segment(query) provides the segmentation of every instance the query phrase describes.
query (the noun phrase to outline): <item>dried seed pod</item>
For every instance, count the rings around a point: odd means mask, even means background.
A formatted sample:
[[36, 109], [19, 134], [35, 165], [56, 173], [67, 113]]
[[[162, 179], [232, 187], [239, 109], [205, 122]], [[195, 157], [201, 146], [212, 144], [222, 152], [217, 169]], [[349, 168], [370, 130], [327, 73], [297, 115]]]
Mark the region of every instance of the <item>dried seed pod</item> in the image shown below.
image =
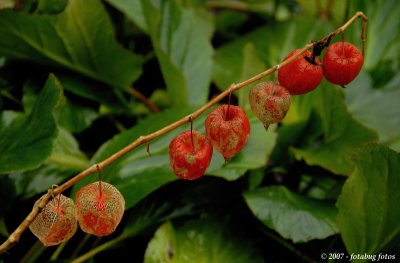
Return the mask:
[[251, 108], [253, 112], [264, 125], [267, 129], [270, 124], [280, 122], [284, 118], [290, 107], [291, 102], [290, 93], [282, 86], [277, 83], [271, 82], [262, 82], [253, 87], [250, 91], [249, 96], [249, 101]]
[[250, 125], [245, 112], [240, 107], [232, 105], [221, 105], [210, 112], [206, 119], [205, 124], [206, 131], [215, 149], [223, 155], [226, 161], [230, 159], [243, 149], [247, 142], [250, 132]]
[[169, 149], [170, 165], [176, 176], [186, 180], [194, 180], [200, 178], [208, 167], [212, 157], [213, 151], [212, 144], [209, 138], [200, 132], [194, 130], [192, 131], [188, 130], [181, 133], [170, 142]]
[[[77, 221], [75, 215], [75, 206], [73, 200], [61, 194], [49, 201], [39, 214], [36, 217], [29, 226], [29, 228], [34, 235], [46, 246], [54, 246], [68, 240], [73, 236], [77, 229]], [[40, 201], [38, 200], [35, 205]]]
[[111, 234], [114, 231], [121, 220], [125, 209], [125, 201], [121, 193], [112, 185], [108, 183], [99, 181], [88, 185], [79, 189], [76, 195], [76, 202], [77, 218], [82, 231], [98, 236], [103, 236]]

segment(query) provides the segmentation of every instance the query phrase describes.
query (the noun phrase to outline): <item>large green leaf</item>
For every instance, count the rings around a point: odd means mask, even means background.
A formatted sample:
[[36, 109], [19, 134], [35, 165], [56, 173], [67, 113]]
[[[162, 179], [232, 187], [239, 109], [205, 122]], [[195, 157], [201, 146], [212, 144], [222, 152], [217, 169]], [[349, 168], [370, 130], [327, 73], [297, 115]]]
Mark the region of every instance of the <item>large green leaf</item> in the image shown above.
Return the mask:
[[54, 75], [50, 75], [35, 104], [32, 110], [28, 116], [20, 114], [14, 117], [9, 123], [5, 124], [3, 119], [0, 128], [0, 174], [33, 169], [38, 167], [49, 157], [52, 152], [54, 142], [57, 136], [57, 128], [53, 113], [54, 109], [58, 103], [61, 96], [62, 88], [58, 81]]
[[105, 0], [123, 13], [127, 18], [135, 23], [139, 28], [145, 32], [148, 32], [147, 26], [144, 14], [142, 7], [141, 0]]
[[378, 89], [373, 88], [371, 77], [364, 71], [362, 71], [355, 81], [349, 84], [349, 88], [345, 90], [346, 98], [346, 104], [348, 105], [348, 109], [352, 114], [356, 120], [368, 127], [378, 132], [380, 142], [389, 145], [399, 152], [400, 148], [395, 148], [395, 142], [400, 140], [400, 109], [399, 105], [400, 97], [400, 73], [397, 73], [385, 86]]
[[65, 90], [67, 90], [77, 95], [100, 103], [104, 106], [117, 112], [126, 112], [130, 114], [132, 106], [123, 95], [122, 91], [118, 89], [111, 89], [106, 85], [99, 82], [88, 79], [89, 78], [80, 77], [70, 74], [64, 74], [58, 76], [59, 79]]
[[54, 145], [53, 151], [47, 162], [59, 165], [60, 167], [67, 168], [74, 170], [84, 169], [87, 165], [89, 161], [85, 154], [80, 151], [78, 142], [76, 140], [73, 135], [63, 128], [59, 127], [57, 140]]
[[66, 129], [71, 132], [77, 133], [81, 132], [90, 126], [92, 123], [99, 115], [97, 111], [85, 105], [81, 105], [72, 101], [65, 99], [63, 105], [59, 109], [57, 113], [58, 124]]
[[[353, 165], [350, 159], [351, 155], [361, 146], [366, 143], [377, 140], [377, 134], [373, 131], [366, 128], [356, 121], [352, 117], [347, 110], [344, 102], [343, 93], [336, 87], [327, 84], [324, 80], [323, 83], [314, 91], [297, 97], [293, 99], [293, 104], [299, 103], [304, 105], [303, 100], [311, 103], [304, 106], [309, 109], [309, 113], [313, 108], [319, 115], [322, 123], [323, 137], [323, 141], [315, 141], [306, 146], [299, 148], [292, 148], [297, 159], [304, 159], [310, 165], [319, 165], [337, 174], [343, 175], [347, 175], [351, 173]], [[294, 109], [299, 108], [295, 106]]]
[[196, 262], [200, 263], [241, 262], [262, 262], [262, 258], [255, 252], [251, 242], [245, 239], [227, 227], [227, 220], [211, 218], [201, 218], [203, 219], [188, 221], [182, 226], [176, 226], [169, 222], [165, 223], [159, 228], [150, 242], [146, 250], [144, 262], [148, 263], [155, 262]]
[[347, 180], [338, 199], [337, 206], [339, 210], [338, 217], [338, 225], [344, 242], [349, 253], [370, 254], [375, 254], [397, 246], [400, 241], [400, 211], [399, 207], [400, 193], [398, 189], [400, 184], [400, 179], [399, 175], [400, 167], [400, 155], [384, 146], [373, 144], [369, 144], [361, 149], [354, 159], [356, 167], [351, 175]]
[[144, 12], [147, 26], [166, 84], [174, 105], [200, 105], [205, 103], [208, 97], [212, 62], [212, 47], [205, 33], [202, 31], [193, 11], [179, 6], [175, 0], [171, 1], [162, 0], [156, 1], [142, 0], [141, 2]]
[[110, 85], [124, 87], [129, 85], [141, 74], [141, 61], [137, 56], [121, 47], [115, 39], [111, 21], [101, 2], [97, 0], [69, 0], [66, 9], [58, 15], [30, 15], [9, 10], [0, 10], [0, 53], [9, 57], [64, 67], [103, 82]]
[[[62, 97], [55, 113], [58, 125], [63, 127], [69, 131], [77, 133], [82, 131], [90, 126], [93, 121], [98, 117], [98, 113], [92, 108], [85, 104], [85, 102], [77, 103], [73, 100], [71, 100], [65, 96]], [[23, 94], [24, 94], [22, 99], [24, 110], [27, 114], [31, 111], [37, 99], [39, 91], [35, 91], [40, 87], [36, 87], [28, 81], [24, 85]], [[66, 89], [66, 87], [58, 75], [57, 78], [64, 89]]]
[[24, 172], [25, 173], [13, 173], [8, 175], [8, 177], [13, 183], [16, 188], [18, 197], [25, 199], [27, 199], [40, 193], [42, 194], [52, 187], [52, 185], [61, 183], [75, 174], [77, 171], [76, 169], [66, 168], [54, 163], [49, 163], [43, 165], [36, 169]]
[[282, 186], [272, 186], [270, 187], [262, 188], [244, 193], [245, 200], [256, 217], [267, 226], [275, 230], [285, 238], [291, 239], [295, 242], [306, 242], [313, 239], [323, 239], [331, 235], [338, 233], [338, 229], [336, 223], [337, 210], [334, 205], [323, 201], [308, 198], [295, 193]]

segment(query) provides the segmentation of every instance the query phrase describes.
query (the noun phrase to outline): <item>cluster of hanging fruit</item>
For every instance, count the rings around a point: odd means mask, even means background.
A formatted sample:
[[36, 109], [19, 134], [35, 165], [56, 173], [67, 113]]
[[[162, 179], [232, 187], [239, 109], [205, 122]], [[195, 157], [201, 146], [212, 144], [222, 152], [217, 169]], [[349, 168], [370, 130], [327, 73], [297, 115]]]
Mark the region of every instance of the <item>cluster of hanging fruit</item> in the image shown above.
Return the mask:
[[76, 206], [72, 199], [60, 194], [52, 199], [40, 212], [29, 226], [32, 233], [46, 246], [54, 246], [70, 239], [75, 233], [78, 227], [78, 221], [80, 227], [84, 232], [98, 236], [105, 236], [113, 233], [122, 218], [125, 207], [125, 201], [121, 193], [112, 185], [105, 182], [100, 181], [87, 185], [79, 189], [76, 195]]
[[[249, 102], [253, 112], [267, 129], [270, 124], [280, 122], [285, 116], [289, 109], [291, 102], [291, 95], [303, 94], [314, 90], [320, 83], [324, 76], [331, 83], [343, 86], [349, 83], [358, 75], [363, 63], [363, 56], [355, 46], [346, 42], [336, 42], [327, 48], [322, 65], [318, 58], [308, 51], [303, 55], [296, 58], [278, 71], [278, 82], [263, 82], [251, 88], [249, 95]], [[125, 201], [121, 193], [111, 184], [99, 180], [78, 190], [75, 205], [72, 199], [60, 194], [52, 198], [50, 202], [44, 207], [29, 226], [30, 230], [46, 246], [52, 246], [68, 240], [73, 236], [79, 226], [84, 232], [98, 236], [104, 236], [113, 233], [122, 218], [125, 207]], [[247, 143], [250, 133], [250, 124], [245, 112], [238, 106], [228, 104], [219, 106], [209, 113], [205, 122], [206, 135], [192, 129], [181, 133], [171, 141], [169, 148], [170, 163], [174, 172], [178, 177], [189, 180], [197, 179], [202, 176], [210, 163], [214, 148], [221, 153], [227, 162], [240, 151]], [[295, 55], [298, 50], [294, 50], [285, 59]]]
[[[297, 57], [278, 71], [278, 82], [266, 82], [260, 83], [251, 88], [249, 95], [249, 102], [253, 112], [266, 128], [271, 124], [280, 122], [285, 116], [289, 109], [291, 102], [291, 95], [300, 95], [311, 91], [318, 87], [324, 76], [330, 83], [343, 86], [351, 82], [358, 75], [363, 63], [363, 55], [355, 46], [347, 42], [337, 42], [328, 46], [323, 59], [323, 64], [313, 52], [307, 51], [302, 55]], [[214, 148], [221, 153], [227, 162], [234, 156], [246, 145], [250, 132], [250, 124], [244, 111], [240, 107], [227, 104], [219, 106], [209, 113], [205, 122], [206, 135], [192, 129], [181, 133], [171, 141], [169, 148], [170, 164], [175, 174], [182, 179], [193, 180], [202, 176], [210, 163]], [[287, 55], [284, 60], [296, 55], [300, 50], [296, 49]]]

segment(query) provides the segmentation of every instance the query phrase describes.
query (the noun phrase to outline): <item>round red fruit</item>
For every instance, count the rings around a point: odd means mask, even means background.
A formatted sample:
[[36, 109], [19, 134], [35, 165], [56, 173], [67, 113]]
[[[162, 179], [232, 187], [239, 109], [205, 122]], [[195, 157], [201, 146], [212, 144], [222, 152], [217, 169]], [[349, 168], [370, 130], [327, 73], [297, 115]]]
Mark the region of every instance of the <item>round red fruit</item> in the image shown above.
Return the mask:
[[[75, 206], [72, 199], [60, 194], [47, 203], [46, 205], [36, 217], [29, 226], [29, 228], [34, 235], [46, 246], [54, 246], [68, 240], [73, 236], [77, 229], [77, 220], [75, 216]], [[38, 200], [36, 204], [40, 201]]]
[[246, 144], [250, 133], [250, 125], [247, 117], [244, 111], [240, 107], [231, 105], [221, 105], [213, 110], [207, 117], [205, 123], [206, 132], [211, 140], [213, 145], [217, 151], [221, 153], [227, 161], [237, 154]]
[[[298, 95], [306, 93], [311, 91], [315, 89], [320, 83], [323, 77], [323, 70], [320, 64], [320, 60], [316, 57], [314, 62], [311, 61], [312, 54], [310, 51], [306, 51], [306, 52], [295, 59], [288, 64], [281, 68], [278, 72], [278, 79], [281, 85], [285, 87], [292, 95]], [[298, 48], [287, 55], [284, 60], [286, 60], [295, 55], [299, 50]]]
[[105, 236], [113, 233], [122, 218], [125, 207], [125, 201], [121, 193], [112, 185], [108, 183], [98, 181], [80, 188], [76, 195], [76, 200], [77, 218], [82, 231], [98, 236]]
[[204, 173], [210, 163], [213, 151], [211, 142], [208, 137], [199, 132], [190, 130], [181, 133], [170, 142], [169, 149], [170, 164], [172, 169], [177, 176], [183, 179], [192, 180], [200, 178]]
[[250, 90], [249, 97], [249, 102], [252, 110], [259, 120], [263, 123], [266, 128], [271, 124], [279, 122], [285, 117], [290, 107], [291, 103], [291, 99], [290, 94], [285, 87], [273, 82], [263, 82], [256, 85]]
[[351, 82], [358, 75], [363, 64], [363, 56], [357, 47], [350, 43], [346, 42], [335, 42], [328, 47], [325, 53], [323, 60], [324, 70], [324, 74], [327, 80], [332, 83], [343, 86]]

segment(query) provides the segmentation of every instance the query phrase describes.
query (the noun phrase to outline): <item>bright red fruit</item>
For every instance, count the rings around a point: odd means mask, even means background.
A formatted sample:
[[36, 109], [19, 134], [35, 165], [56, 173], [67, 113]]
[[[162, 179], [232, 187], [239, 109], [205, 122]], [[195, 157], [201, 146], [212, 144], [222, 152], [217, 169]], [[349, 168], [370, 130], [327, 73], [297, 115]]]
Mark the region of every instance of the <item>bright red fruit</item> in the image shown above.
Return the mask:
[[108, 183], [98, 181], [80, 188], [76, 195], [76, 202], [77, 218], [82, 231], [98, 236], [103, 236], [111, 234], [114, 231], [121, 220], [125, 209], [125, 201], [121, 193], [112, 185]]
[[171, 141], [169, 148], [170, 164], [175, 174], [182, 179], [193, 180], [202, 176], [210, 163], [213, 151], [211, 142], [208, 137], [199, 132], [190, 130], [181, 133]]
[[[315, 89], [320, 83], [323, 77], [323, 70], [319, 59], [315, 58], [316, 65], [310, 62], [312, 55], [311, 51], [307, 51], [285, 66], [278, 70], [278, 79], [281, 85], [285, 87], [292, 95], [297, 95], [306, 93], [311, 91]], [[297, 48], [290, 53], [286, 56], [284, 60], [286, 60], [294, 55], [298, 52]]]
[[240, 107], [231, 105], [221, 105], [213, 110], [207, 117], [205, 123], [206, 131], [215, 149], [223, 155], [226, 161], [230, 160], [235, 155], [246, 145], [250, 131], [250, 125], [247, 117], [244, 111]]
[[253, 87], [250, 91], [249, 96], [249, 101], [251, 108], [253, 112], [264, 125], [266, 129], [271, 124], [279, 122], [284, 118], [289, 109], [291, 104], [291, 100], [290, 93], [282, 86], [277, 83], [271, 82], [262, 82]]
[[324, 74], [327, 80], [332, 83], [343, 86], [351, 82], [358, 74], [363, 64], [363, 56], [357, 47], [347, 42], [335, 42], [328, 47], [325, 53], [323, 60], [324, 70]]
[[[34, 235], [46, 246], [50, 246], [57, 245], [63, 242], [69, 240], [73, 236], [77, 229], [77, 220], [75, 216], [75, 205], [71, 199], [63, 195], [58, 195], [48, 203], [36, 217], [29, 226], [29, 228]], [[41, 201], [39, 199], [37, 202]]]

